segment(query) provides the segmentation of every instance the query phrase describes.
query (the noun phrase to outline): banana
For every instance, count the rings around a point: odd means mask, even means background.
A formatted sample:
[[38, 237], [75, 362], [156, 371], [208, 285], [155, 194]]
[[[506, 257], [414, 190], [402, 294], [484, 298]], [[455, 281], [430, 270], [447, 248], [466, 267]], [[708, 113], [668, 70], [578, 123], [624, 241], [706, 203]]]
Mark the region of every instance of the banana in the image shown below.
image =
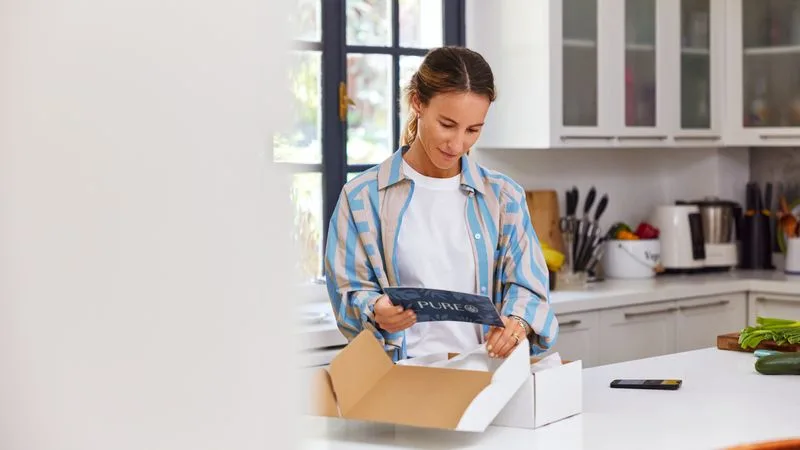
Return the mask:
[[543, 242], [541, 245], [542, 249], [548, 269], [552, 271], [558, 271], [564, 263], [565, 258], [564, 254], [554, 249], [547, 244]]

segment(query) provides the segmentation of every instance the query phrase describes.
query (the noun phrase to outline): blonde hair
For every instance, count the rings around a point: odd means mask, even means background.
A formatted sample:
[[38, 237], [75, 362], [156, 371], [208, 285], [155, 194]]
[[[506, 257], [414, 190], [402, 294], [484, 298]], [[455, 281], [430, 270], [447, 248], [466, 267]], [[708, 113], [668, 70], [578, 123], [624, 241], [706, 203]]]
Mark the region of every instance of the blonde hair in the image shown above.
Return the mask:
[[404, 90], [404, 101], [408, 108], [408, 114], [403, 132], [401, 136], [401, 146], [411, 145], [417, 136], [417, 115], [412, 106], [412, 100], [415, 96], [423, 105], [427, 105], [436, 94], [451, 92], [468, 92], [484, 95], [492, 102], [496, 99], [496, 95], [493, 76], [490, 66], [480, 54], [464, 47], [446, 46], [429, 51], [417, 71], [413, 74], [409, 83]]

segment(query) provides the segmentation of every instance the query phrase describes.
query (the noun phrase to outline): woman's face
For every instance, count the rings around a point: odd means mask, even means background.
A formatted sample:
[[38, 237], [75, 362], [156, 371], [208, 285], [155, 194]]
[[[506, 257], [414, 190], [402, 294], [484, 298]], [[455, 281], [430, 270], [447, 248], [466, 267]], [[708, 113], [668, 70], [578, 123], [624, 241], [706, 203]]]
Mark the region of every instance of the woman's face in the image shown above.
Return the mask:
[[451, 169], [459, 163], [460, 157], [468, 151], [479, 137], [490, 103], [489, 99], [485, 96], [473, 93], [463, 93], [453, 92], [434, 95], [428, 105], [422, 105], [416, 97], [413, 102], [414, 108], [419, 116], [417, 137], [429, 159], [438, 169], [445, 170]]

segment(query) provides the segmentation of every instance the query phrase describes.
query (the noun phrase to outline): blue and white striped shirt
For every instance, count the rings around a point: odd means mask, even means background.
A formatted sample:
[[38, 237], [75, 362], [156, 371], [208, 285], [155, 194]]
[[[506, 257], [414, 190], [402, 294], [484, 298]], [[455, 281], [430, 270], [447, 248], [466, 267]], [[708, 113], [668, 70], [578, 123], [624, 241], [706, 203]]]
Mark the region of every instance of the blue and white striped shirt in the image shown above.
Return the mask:
[[[403, 148], [379, 165], [364, 172], [344, 186], [330, 222], [324, 258], [327, 288], [339, 329], [349, 341], [365, 330], [371, 331], [395, 361], [407, 358], [405, 331], [390, 333], [379, 328], [374, 320], [374, 305], [385, 286], [399, 286], [396, 246], [403, 217], [414, 191], [414, 182], [403, 174], [402, 162]], [[538, 238], [531, 224], [524, 189], [507, 176], [480, 166], [465, 155], [461, 159], [461, 187], [470, 197], [467, 203], [466, 215], [476, 267], [476, 281], [480, 293], [492, 299], [502, 316], [515, 315], [527, 320], [536, 336], [531, 339], [530, 354], [539, 354], [551, 348], [558, 335], [558, 323], [550, 307], [548, 271]]]

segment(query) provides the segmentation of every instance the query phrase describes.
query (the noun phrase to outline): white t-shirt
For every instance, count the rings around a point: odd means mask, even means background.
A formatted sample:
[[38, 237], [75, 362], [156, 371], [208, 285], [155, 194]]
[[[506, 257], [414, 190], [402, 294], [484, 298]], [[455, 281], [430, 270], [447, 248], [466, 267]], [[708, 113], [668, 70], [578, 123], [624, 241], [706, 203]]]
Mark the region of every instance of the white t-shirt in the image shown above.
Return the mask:
[[[399, 285], [406, 287], [422, 287], [472, 293], [476, 293], [476, 269], [466, 217], [467, 194], [460, 189], [460, 174], [450, 178], [435, 178], [422, 175], [403, 160], [403, 172], [415, 182], [413, 195], [402, 220], [396, 249], [398, 261]], [[450, 352], [463, 352], [472, 349], [484, 341], [480, 325], [462, 322], [449, 321], [417, 323], [406, 331], [408, 357], [419, 357], [431, 353]]]

